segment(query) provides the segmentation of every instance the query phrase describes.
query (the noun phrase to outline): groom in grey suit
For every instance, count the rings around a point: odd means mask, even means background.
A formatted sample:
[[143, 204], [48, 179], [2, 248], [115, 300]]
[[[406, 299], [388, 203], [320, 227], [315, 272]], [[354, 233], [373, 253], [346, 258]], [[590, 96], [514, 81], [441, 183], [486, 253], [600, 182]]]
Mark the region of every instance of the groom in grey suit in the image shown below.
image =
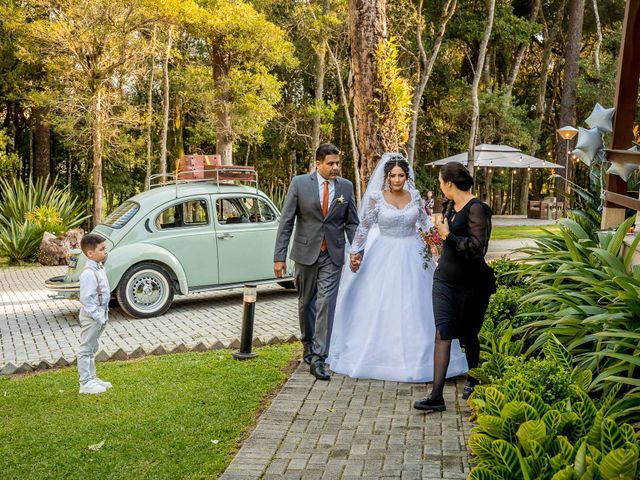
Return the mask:
[[296, 176], [291, 183], [282, 209], [274, 256], [274, 272], [278, 278], [286, 275], [286, 258], [289, 242], [295, 226], [294, 241], [290, 255], [295, 264], [295, 281], [298, 294], [298, 309], [304, 361], [310, 365], [310, 372], [319, 380], [329, 380], [330, 376], [323, 364], [328, 354], [341, 270], [344, 262], [345, 236], [351, 243], [359, 223], [351, 182], [338, 176], [340, 172], [340, 150], [332, 144], [323, 144], [315, 151], [316, 171], [310, 174]]

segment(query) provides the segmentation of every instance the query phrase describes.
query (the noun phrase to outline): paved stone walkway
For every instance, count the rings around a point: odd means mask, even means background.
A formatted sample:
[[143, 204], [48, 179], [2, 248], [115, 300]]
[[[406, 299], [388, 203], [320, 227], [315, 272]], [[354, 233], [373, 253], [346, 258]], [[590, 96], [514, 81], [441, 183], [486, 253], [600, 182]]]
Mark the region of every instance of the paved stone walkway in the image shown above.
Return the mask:
[[439, 479], [465, 479], [469, 472], [469, 460], [466, 445], [471, 426], [468, 406], [460, 397], [464, 383], [463, 379], [446, 383], [445, 394], [448, 411], [441, 413], [423, 413], [412, 409], [412, 401], [426, 394], [426, 385], [353, 379], [335, 374], [330, 382], [316, 381], [309, 373], [307, 365], [301, 364], [263, 415], [258, 424], [222, 476], [220, 480], [287, 479], [354, 479], [358, 478]]
[[[74, 360], [78, 346], [80, 330], [78, 322], [79, 301], [52, 300], [42, 283], [48, 278], [63, 274], [67, 267], [39, 267], [35, 268], [0, 268], [0, 371], [9, 361], [17, 366], [26, 363], [35, 365], [42, 361], [54, 363], [62, 357], [70, 362]], [[128, 354], [141, 347], [148, 353], [160, 346], [170, 350], [183, 343], [189, 349], [200, 342], [209, 348], [213, 345], [227, 347], [240, 336], [242, 312], [242, 290], [235, 290], [178, 297], [169, 311], [160, 317], [145, 319], [133, 319], [124, 315], [120, 309], [111, 309], [109, 325], [101, 340], [101, 346], [109, 355], [121, 349]], [[295, 292], [275, 285], [258, 288], [254, 334], [263, 344], [276, 340], [284, 341], [299, 333], [297, 318], [297, 301]]]

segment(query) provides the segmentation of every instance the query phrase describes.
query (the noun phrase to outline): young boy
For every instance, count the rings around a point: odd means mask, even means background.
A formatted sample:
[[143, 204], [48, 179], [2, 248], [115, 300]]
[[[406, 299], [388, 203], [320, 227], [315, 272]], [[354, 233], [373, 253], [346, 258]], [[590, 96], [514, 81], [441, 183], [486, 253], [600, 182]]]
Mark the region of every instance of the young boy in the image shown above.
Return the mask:
[[95, 356], [98, 350], [100, 336], [105, 329], [108, 318], [108, 306], [110, 298], [110, 289], [103, 265], [107, 257], [106, 244], [105, 239], [97, 234], [88, 233], [81, 240], [81, 248], [88, 260], [85, 268], [80, 276], [80, 301], [82, 305], [79, 316], [80, 324], [82, 328], [77, 359], [80, 386], [79, 394], [96, 394], [103, 393], [113, 385], [100, 379], [96, 375]]

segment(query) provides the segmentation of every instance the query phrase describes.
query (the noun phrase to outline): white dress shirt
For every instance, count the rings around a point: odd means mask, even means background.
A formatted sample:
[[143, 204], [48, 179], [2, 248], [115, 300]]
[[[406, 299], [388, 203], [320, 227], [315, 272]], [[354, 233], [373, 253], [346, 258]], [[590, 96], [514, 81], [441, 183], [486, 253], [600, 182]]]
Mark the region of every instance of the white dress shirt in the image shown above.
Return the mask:
[[[80, 301], [84, 312], [95, 320], [104, 323], [106, 320], [105, 312], [108, 308], [111, 293], [108, 280], [104, 268], [95, 261], [88, 259], [85, 268], [80, 276]], [[99, 302], [98, 289], [99, 284], [102, 296], [102, 303]], [[97, 277], [98, 283], [96, 282], [96, 273]]]
[[[324, 187], [324, 181], [328, 181], [317, 172], [317, 176], [319, 187], [319, 193], [320, 205], [322, 209]], [[328, 186], [329, 190], [328, 209], [332, 203], [334, 197], [335, 191], [335, 180], [328, 179], [329, 184]]]

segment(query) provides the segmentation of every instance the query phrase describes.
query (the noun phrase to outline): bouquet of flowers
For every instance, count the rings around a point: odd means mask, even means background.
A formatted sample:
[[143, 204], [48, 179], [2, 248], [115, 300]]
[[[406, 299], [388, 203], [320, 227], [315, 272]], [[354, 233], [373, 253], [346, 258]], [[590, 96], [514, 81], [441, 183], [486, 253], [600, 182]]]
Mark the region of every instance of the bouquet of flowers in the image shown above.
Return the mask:
[[443, 241], [437, 229], [433, 225], [429, 230], [425, 231], [419, 227], [419, 232], [424, 244], [422, 251], [423, 264], [423, 268], [426, 269], [435, 261], [436, 263], [440, 255]]

